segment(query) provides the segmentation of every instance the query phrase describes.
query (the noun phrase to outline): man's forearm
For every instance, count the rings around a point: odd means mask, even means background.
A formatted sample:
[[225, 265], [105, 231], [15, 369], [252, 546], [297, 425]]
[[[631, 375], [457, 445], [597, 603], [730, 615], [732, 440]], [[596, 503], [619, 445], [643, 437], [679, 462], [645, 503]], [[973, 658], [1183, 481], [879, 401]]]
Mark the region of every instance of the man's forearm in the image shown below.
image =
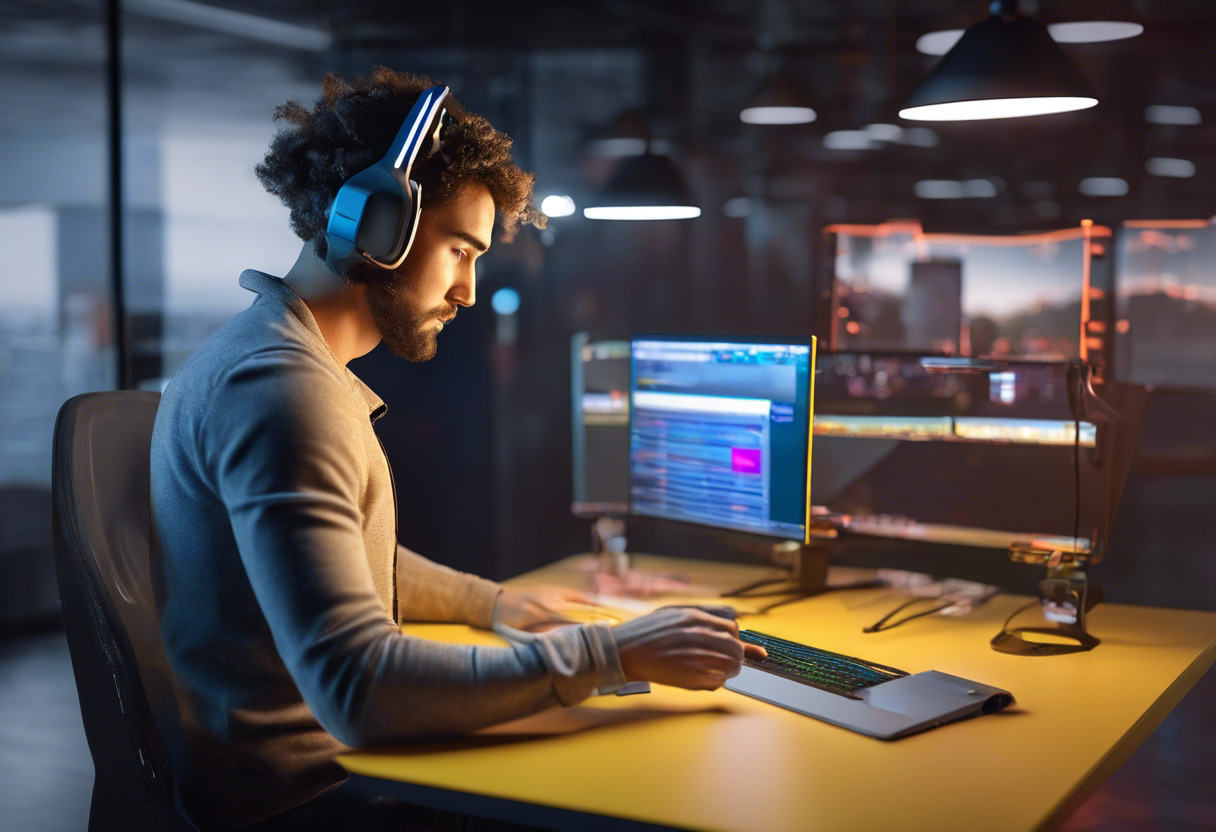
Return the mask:
[[490, 628], [495, 599], [502, 588], [496, 583], [436, 563], [398, 544], [397, 557], [398, 612], [401, 620], [457, 622], [484, 629]]

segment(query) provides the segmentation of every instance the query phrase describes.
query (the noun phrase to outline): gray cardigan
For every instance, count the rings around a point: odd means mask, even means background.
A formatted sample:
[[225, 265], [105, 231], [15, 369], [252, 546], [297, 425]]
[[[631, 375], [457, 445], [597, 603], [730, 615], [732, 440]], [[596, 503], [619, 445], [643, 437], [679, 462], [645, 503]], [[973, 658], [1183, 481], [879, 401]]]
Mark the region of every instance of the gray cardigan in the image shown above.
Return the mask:
[[492, 648], [438, 644], [400, 634], [401, 620], [452, 621], [488, 628], [499, 585], [431, 562], [398, 545], [390, 470], [372, 424], [386, 409], [382, 401], [332, 354], [306, 304], [281, 279], [247, 270], [239, 282], [259, 295], [251, 307], [228, 321], [183, 365], [162, 396], [152, 442], [152, 501], [162, 552], [154, 564], [165, 645], [175, 678], [183, 732], [168, 739], [177, 802], [203, 829], [241, 826], [320, 796], [346, 779], [333, 757], [353, 746], [400, 743], [423, 737], [461, 733], [618, 688], [625, 683], [611, 629], [601, 624], [563, 628], [526, 645]]

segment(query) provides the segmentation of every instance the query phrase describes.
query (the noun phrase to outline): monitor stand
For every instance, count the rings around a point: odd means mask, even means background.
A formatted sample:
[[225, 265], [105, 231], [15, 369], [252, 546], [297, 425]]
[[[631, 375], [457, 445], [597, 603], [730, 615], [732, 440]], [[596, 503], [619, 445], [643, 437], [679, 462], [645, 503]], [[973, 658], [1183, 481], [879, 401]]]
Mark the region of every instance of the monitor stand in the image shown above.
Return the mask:
[[768, 578], [722, 593], [722, 597], [747, 598], [772, 595], [787, 594], [791, 596], [766, 606], [765, 611], [828, 590], [827, 577], [830, 551], [828, 546], [819, 543], [801, 544], [790, 540], [772, 545], [768, 552], [768, 558], [775, 565], [785, 568], [788, 572], [788, 577]]
[[[1083, 568], [1084, 560], [1080, 553], [1015, 546], [1010, 549], [1010, 558], [1017, 562], [1045, 562], [1048, 576], [1039, 583], [1039, 606], [1046, 623], [1010, 628], [1007, 623], [990, 642], [994, 650], [1015, 655], [1057, 655], [1091, 650], [1100, 643], [1099, 639], [1087, 631], [1085, 619], [1087, 613], [1103, 600], [1101, 585], [1090, 581]], [[1028, 635], [1046, 636], [1046, 640], [1025, 637]]]

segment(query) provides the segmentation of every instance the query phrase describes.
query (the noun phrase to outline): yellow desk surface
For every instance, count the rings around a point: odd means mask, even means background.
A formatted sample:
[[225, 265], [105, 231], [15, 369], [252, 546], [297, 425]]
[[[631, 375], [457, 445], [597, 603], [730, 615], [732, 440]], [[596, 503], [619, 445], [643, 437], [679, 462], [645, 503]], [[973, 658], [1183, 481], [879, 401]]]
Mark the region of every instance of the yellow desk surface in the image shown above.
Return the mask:
[[[1216, 658], [1216, 613], [1101, 604], [1091, 613], [1090, 629], [1103, 643], [1090, 653], [1025, 658], [994, 652], [988, 645], [1008, 615], [1028, 598], [1000, 595], [965, 618], [929, 616], [877, 634], [860, 632], [903, 600], [894, 590], [870, 588], [828, 593], [742, 619], [740, 625], [915, 672], [934, 669], [1011, 690], [1018, 702], [1003, 712], [947, 725], [893, 742], [878, 741], [726, 690], [698, 693], [657, 686], [649, 695], [596, 697], [575, 708], [553, 711], [452, 742], [416, 745], [346, 754], [339, 761], [354, 774], [431, 789], [595, 815], [598, 829], [609, 818], [680, 828], [742, 832], [797, 830], [1026, 830], [1055, 827], [1122, 763], [1178, 703]], [[766, 572], [758, 568], [638, 558], [639, 567], [683, 572], [699, 585], [735, 586]], [[405, 632], [441, 642], [501, 644], [494, 635], [455, 625], [408, 625]], [[574, 583], [587, 561], [575, 557], [518, 578], [519, 585], [544, 581]]]

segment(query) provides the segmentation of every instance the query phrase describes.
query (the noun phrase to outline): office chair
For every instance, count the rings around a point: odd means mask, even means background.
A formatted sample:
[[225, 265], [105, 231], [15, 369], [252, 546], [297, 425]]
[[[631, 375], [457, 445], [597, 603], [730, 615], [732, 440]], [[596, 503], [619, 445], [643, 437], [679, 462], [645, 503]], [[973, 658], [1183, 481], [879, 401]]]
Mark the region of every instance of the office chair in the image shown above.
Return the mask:
[[89, 832], [120, 830], [171, 832], [194, 829], [175, 809], [162, 737], [178, 728], [178, 712], [152, 591], [150, 564], [153, 541], [150, 504], [150, 442], [159, 393], [124, 391], [78, 395], [65, 402], [55, 425], [52, 474], [53, 546], [61, 609], [87, 739], [95, 769]]

